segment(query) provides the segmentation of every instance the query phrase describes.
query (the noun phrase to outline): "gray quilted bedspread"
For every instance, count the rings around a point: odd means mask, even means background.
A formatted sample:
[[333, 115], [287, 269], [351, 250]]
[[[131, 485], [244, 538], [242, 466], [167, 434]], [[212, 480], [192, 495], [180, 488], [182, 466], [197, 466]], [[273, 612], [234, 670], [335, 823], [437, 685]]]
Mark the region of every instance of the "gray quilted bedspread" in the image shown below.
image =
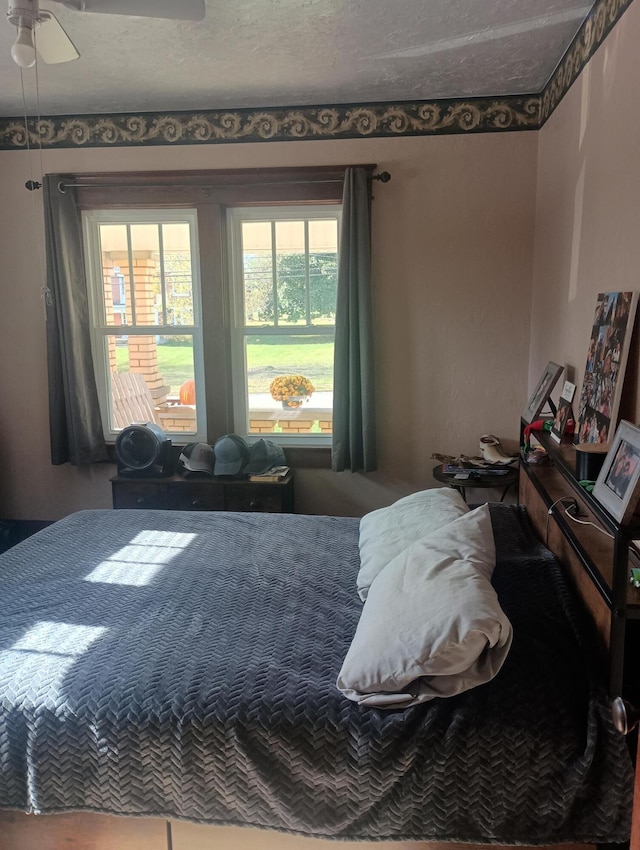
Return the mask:
[[554, 560], [532, 537], [521, 509], [497, 505], [491, 509], [499, 552], [494, 584], [514, 628], [514, 646], [495, 681], [449, 699], [394, 712], [362, 707], [341, 696], [334, 683], [362, 610], [356, 591], [358, 520], [342, 518], [218, 513], [86, 511], [63, 520], [0, 556], [0, 807], [46, 813], [73, 810], [173, 817], [220, 824], [248, 825], [340, 839], [438, 839], [487, 843], [618, 842], [628, 839], [632, 788], [631, 768], [624, 741], [612, 728], [606, 698], [585, 660], [590, 657]]

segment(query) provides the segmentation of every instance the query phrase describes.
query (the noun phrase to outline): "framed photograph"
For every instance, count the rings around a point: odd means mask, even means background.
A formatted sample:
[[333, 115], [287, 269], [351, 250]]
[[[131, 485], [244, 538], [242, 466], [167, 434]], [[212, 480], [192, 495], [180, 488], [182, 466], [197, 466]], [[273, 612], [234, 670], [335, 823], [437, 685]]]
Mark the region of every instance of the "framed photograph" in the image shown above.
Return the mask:
[[528, 425], [539, 416], [555, 385], [562, 372], [564, 367], [550, 361], [547, 365], [532, 395], [522, 416], [522, 417]]
[[617, 422], [623, 382], [634, 323], [638, 296], [637, 292], [598, 293], [588, 349], [583, 383], [578, 408], [578, 420], [574, 438], [574, 443], [609, 443]]
[[555, 442], [560, 443], [564, 434], [568, 420], [571, 418], [572, 411], [572, 407], [571, 403], [561, 398], [559, 402], [555, 418], [550, 433], [552, 438]]
[[574, 384], [565, 380], [550, 435], [557, 443], [561, 442], [568, 421], [572, 416], [572, 403], [576, 388]]
[[621, 524], [626, 524], [632, 519], [640, 497], [640, 429], [623, 420], [618, 427], [593, 490], [593, 495], [602, 506]]

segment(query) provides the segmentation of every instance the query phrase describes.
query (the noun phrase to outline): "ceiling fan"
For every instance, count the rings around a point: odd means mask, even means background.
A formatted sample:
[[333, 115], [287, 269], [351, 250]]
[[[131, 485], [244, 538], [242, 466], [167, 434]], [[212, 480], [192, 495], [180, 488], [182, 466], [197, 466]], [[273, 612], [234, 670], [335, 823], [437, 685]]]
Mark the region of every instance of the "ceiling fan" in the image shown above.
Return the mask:
[[[35, 64], [37, 52], [46, 64], [56, 64], [71, 61], [78, 58], [80, 54], [52, 12], [39, 9], [39, 0], [8, 0], [8, 22], [17, 27], [17, 37], [11, 49], [11, 56], [19, 67], [28, 68]], [[173, 20], [200, 21], [205, 17], [205, 0], [49, 0], [67, 8], [83, 12], [161, 18]]]

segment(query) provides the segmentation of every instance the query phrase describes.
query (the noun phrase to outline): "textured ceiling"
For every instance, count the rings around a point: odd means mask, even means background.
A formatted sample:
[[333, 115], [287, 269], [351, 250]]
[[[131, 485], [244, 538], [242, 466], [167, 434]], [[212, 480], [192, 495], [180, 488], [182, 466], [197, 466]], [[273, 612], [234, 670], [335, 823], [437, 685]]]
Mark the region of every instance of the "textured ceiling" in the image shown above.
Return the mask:
[[[360, 103], [540, 93], [593, 4], [578, 0], [208, 0], [205, 21], [192, 23], [71, 11], [49, 0], [41, 0], [41, 8], [52, 10], [79, 50], [81, 59], [63, 65], [44, 65], [24, 71], [24, 89], [27, 113], [45, 115], [222, 109]], [[0, 117], [24, 115], [21, 74], [9, 56], [15, 30], [7, 21], [0, 21]]]

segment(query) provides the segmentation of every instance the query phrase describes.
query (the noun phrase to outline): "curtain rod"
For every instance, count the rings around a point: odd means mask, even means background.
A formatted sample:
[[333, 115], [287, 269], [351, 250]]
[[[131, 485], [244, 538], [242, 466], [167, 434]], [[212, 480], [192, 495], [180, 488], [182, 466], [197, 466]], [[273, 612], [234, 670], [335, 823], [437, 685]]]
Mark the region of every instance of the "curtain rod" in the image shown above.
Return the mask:
[[[341, 177], [332, 179], [310, 180], [276, 181], [249, 183], [198, 184], [192, 183], [145, 183], [141, 184], [125, 183], [120, 184], [108, 183], [58, 183], [58, 190], [64, 194], [67, 188], [165, 188], [185, 187], [199, 189], [222, 188], [255, 187], [279, 185], [305, 185], [325, 183], [343, 183]], [[385, 183], [390, 182], [391, 176], [389, 172], [384, 171], [377, 174], [371, 175], [370, 179]], [[25, 183], [25, 187], [30, 191], [42, 188], [42, 183], [30, 180]]]

